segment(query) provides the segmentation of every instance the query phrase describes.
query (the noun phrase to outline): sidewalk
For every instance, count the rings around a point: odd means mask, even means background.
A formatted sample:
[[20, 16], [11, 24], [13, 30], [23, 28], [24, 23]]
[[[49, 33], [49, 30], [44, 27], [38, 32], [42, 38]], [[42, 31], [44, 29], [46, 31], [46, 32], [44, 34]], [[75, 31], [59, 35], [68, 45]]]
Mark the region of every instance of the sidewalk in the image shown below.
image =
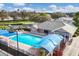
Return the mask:
[[72, 45], [67, 46], [64, 51], [63, 56], [78, 56], [79, 54], [79, 36], [74, 38], [73, 39], [73, 40], [71, 44]]

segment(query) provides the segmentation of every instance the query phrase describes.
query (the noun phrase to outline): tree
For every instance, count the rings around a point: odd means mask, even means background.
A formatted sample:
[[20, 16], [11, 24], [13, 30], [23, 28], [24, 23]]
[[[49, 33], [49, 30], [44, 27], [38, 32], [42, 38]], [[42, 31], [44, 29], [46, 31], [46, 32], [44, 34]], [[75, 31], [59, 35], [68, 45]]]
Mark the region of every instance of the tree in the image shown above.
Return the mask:
[[34, 14], [31, 20], [35, 22], [43, 22], [49, 20], [51, 18], [50, 14], [42, 13], [36, 13], [38, 14]]
[[73, 18], [75, 26], [79, 27], [79, 12], [77, 12], [74, 16]]
[[74, 25], [78, 27], [78, 28], [75, 34], [76, 35], [78, 36], [79, 34], [79, 12], [75, 13], [75, 14], [73, 18], [74, 22]]
[[13, 20], [17, 20], [18, 14], [16, 11], [12, 11], [14, 12], [9, 12], [9, 16], [13, 18]]
[[56, 13], [52, 13], [51, 16], [54, 20], [55, 19], [61, 17], [66, 17], [67, 15], [63, 13], [58, 12]]
[[8, 17], [7, 12], [3, 10], [2, 11], [1, 9], [0, 14], [1, 21], [5, 21], [3, 20]]
[[28, 15], [28, 13], [24, 10], [22, 11], [20, 11], [19, 16], [23, 19], [21, 20], [26, 20], [26, 18]]

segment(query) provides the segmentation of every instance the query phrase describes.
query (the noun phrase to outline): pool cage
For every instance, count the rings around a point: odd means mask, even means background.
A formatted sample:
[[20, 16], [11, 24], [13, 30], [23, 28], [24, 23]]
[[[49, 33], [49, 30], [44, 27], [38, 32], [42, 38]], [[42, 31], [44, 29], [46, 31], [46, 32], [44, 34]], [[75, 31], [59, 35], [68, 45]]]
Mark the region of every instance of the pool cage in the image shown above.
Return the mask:
[[[17, 55], [30, 55], [37, 56], [35, 55], [41, 55], [40, 53], [42, 52], [40, 51], [44, 51], [42, 53], [44, 52], [46, 54], [42, 54], [47, 56], [53, 56], [51, 55], [55, 56], [59, 56], [63, 55], [63, 50], [65, 47], [65, 43], [67, 43], [63, 41], [67, 40], [61, 35], [57, 34], [50, 34], [42, 38], [40, 39], [42, 39], [39, 43], [39, 44], [41, 47], [42, 48], [38, 49], [33, 48], [33, 47], [28, 50], [25, 50], [21, 49], [20, 44], [18, 42], [19, 38], [18, 40], [18, 31], [20, 30], [16, 30], [15, 33], [13, 32], [7, 36], [14, 35], [14, 34], [17, 35], [17, 42], [14, 42], [7, 39], [9, 38], [5, 37], [2, 39], [0, 37], [0, 43], [10, 48], [12, 48], [12, 50], [11, 50], [7, 48], [8, 52], [12, 52], [14, 49], [16, 53], [14, 54]], [[8, 31], [4, 30], [2, 30], [0, 34], [1, 34], [1, 33], [5, 35], [5, 33], [8, 33]], [[11, 27], [10, 24], [9, 26]], [[2, 47], [1, 46], [1, 48], [2, 48]], [[23, 53], [24, 54], [22, 54], [22, 53]]]

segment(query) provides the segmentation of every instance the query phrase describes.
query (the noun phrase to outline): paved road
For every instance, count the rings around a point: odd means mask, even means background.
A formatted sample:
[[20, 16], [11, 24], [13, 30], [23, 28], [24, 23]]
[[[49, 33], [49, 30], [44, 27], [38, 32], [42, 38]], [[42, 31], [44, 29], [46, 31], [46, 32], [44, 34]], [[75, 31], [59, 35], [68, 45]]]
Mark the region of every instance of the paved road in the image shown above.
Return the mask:
[[69, 44], [65, 49], [63, 55], [64, 56], [78, 56], [79, 54], [79, 36], [74, 38], [73, 39], [73, 40], [70, 46]]

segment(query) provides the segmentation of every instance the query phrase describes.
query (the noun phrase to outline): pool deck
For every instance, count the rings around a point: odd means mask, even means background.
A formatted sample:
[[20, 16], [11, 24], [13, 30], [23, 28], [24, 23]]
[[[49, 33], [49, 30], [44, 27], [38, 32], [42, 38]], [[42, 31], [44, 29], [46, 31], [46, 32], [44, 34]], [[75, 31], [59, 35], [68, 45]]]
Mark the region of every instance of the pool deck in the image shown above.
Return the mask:
[[[34, 49], [32, 46], [24, 44], [19, 42], [18, 44], [19, 46], [18, 45], [19, 50], [25, 54], [36, 55], [37, 51], [37, 49]], [[11, 47], [17, 50], [17, 42], [13, 41], [14, 40], [9, 40], [9, 47]]]
[[[2, 51], [3, 51], [5, 51], [5, 52], [10, 54], [14, 56], [29, 56], [26, 54], [24, 54], [16, 50], [9, 47], [5, 45], [0, 43], [0, 49], [3, 50], [0, 52], [2, 52], [3, 55], [3, 53]], [[1, 56], [2, 56], [2, 55], [1, 55]]]
[[12, 55], [3, 50], [0, 49], [0, 56], [12, 56]]

